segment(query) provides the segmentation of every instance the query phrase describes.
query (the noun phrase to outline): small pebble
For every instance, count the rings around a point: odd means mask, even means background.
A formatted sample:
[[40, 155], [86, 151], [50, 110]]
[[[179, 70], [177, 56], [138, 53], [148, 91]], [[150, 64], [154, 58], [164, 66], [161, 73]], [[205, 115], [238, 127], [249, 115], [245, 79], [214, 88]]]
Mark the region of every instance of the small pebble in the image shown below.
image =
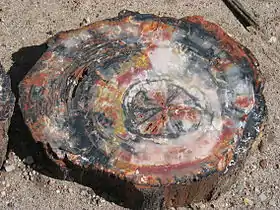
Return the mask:
[[4, 191], [1, 192], [1, 197], [4, 197], [6, 194], [6, 192]]
[[255, 186], [254, 190], [256, 194], [260, 194], [260, 190], [256, 187]]
[[267, 166], [268, 164], [266, 159], [262, 159], [259, 163], [260, 167], [263, 169], [267, 168]]
[[247, 198], [244, 198], [244, 204], [247, 205], [251, 205], [249, 206], [253, 205], [253, 201]]
[[267, 198], [265, 194], [263, 193], [259, 195], [259, 197], [262, 203], [263, 202], [267, 199]]
[[205, 209], [206, 207], [206, 205], [202, 203], [201, 205], [200, 203], [200, 209]]
[[4, 165], [5, 171], [7, 172], [11, 172], [11, 171], [15, 170], [15, 166], [13, 165]]
[[60, 192], [60, 190], [56, 190], [56, 193], [59, 194]]
[[71, 187], [70, 189], [69, 187], [68, 192], [72, 194], [73, 193], [73, 189]]
[[55, 180], [50, 179], [50, 181], [49, 179], [47, 183], [50, 185], [54, 184], [55, 182]]
[[269, 205], [276, 207], [276, 203], [275, 200], [270, 200], [269, 203]]
[[274, 36], [272, 36], [269, 40], [268, 42], [271, 43], [276, 43], [277, 42], [277, 38]]

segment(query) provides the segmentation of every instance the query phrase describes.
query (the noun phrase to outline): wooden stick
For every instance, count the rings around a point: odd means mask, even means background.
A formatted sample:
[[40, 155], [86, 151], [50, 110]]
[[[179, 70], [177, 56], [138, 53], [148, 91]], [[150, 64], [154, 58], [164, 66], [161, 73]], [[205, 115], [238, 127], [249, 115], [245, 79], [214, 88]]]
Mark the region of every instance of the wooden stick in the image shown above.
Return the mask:
[[223, 0], [223, 1], [229, 9], [233, 14], [246, 29], [250, 26], [254, 27], [255, 29], [259, 29], [259, 26], [255, 19], [249, 14], [238, 0]]

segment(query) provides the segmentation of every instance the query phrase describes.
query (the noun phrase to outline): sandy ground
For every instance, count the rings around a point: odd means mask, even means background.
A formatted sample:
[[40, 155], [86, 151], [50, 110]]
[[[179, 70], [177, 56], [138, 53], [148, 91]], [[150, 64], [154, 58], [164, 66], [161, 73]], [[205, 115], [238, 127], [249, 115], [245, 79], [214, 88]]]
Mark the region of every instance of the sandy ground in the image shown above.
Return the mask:
[[[266, 80], [265, 93], [269, 114], [267, 125], [260, 146], [247, 161], [245, 168], [241, 173], [238, 180], [229, 191], [210, 203], [199, 203], [182, 209], [280, 209], [280, 185], [279, 181], [280, 163], [280, 123], [279, 95], [280, 87], [280, 73], [279, 69], [280, 61], [280, 56], [278, 52], [280, 48], [280, 0], [246, 0], [242, 1], [246, 7], [256, 18], [259, 22], [262, 30], [256, 33], [246, 31], [225, 6], [221, 0], [152, 0], [133, 1], [115, 0], [98, 1], [92, 0], [0, 0], [0, 60], [7, 71], [13, 68], [28, 68], [30, 64], [25, 63], [25, 55], [20, 54], [28, 47], [41, 44], [48, 38], [60, 31], [79, 27], [80, 25], [115, 16], [120, 10], [125, 9], [164, 16], [182, 17], [192, 15], [203, 15], [208, 19], [219, 24], [230, 34], [250, 49], [258, 59], [264, 76]], [[91, 189], [72, 182], [55, 179], [40, 173], [40, 164], [31, 160], [28, 153], [21, 153], [19, 148], [14, 147], [24, 142], [25, 138], [19, 136], [10, 148], [9, 158], [5, 165], [7, 172], [3, 169], [0, 176], [0, 209], [68, 209], [94, 209], [98, 210], [125, 209], [96, 195]], [[34, 60], [39, 55], [29, 54]]]

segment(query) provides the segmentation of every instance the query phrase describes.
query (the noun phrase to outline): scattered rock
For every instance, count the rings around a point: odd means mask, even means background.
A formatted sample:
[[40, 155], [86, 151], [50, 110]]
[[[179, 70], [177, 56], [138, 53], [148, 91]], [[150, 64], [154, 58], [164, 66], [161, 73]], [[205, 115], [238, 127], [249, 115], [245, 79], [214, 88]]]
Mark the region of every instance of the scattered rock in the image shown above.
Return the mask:
[[6, 196], [6, 192], [4, 191], [1, 192], [1, 197], [5, 197]]
[[260, 194], [261, 193], [259, 189], [256, 187], [255, 186], [254, 190], [256, 194]]
[[273, 36], [269, 39], [269, 41], [268, 42], [272, 44], [272, 43], [276, 43], [277, 41], [277, 37]]
[[15, 170], [15, 166], [13, 164], [7, 165], [5, 163], [4, 167], [6, 172], [10, 172], [14, 170]]
[[269, 205], [276, 207], [277, 205], [275, 201], [276, 200], [270, 200], [269, 203]]
[[252, 206], [254, 204], [253, 201], [248, 198], [244, 198], [244, 200], [243, 200], [245, 205], [249, 205]]
[[274, 132], [270, 132], [267, 137], [267, 141], [268, 143], [272, 143], [275, 139], [275, 133]]
[[51, 179], [47, 181], [47, 184], [51, 185], [55, 183], [55, 182], [56, 181]]
[[262, 203], [263, 202], [267, 199], [267, 196], [263, 193], [262, 192], [259, 196], [259, 197]]
[[206, 207], [207, 206], [203, 203], [201, 204], [200, 205], [200, 209], [205, 209]]
[[260, 167], [263, 169], [267, 168], [267, 166], [268, 164], [266, 159], [262, 159], [259, 163]]

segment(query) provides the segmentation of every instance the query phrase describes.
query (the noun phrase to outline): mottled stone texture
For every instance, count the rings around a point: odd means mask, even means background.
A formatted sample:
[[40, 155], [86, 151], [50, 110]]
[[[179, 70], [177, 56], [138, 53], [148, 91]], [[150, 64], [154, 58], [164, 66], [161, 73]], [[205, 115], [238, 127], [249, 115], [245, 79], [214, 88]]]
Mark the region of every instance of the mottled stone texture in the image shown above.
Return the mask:
[[239, 167], [243, 162], [252, 143], [259, 133], [265, 112], [265, 106], [262, 94], [263, 85], [257, 62], [250, 51], [232, 39], [218, 26], [205, 20], [201, 17], [189, 17], [180, 19], [160, 17], [129, 12], [123, 12], [116, 18], [97, 22], [77, 30], [60, 33], [48, 41], [48, 49], [20, 84], [20, 106], [25, 120], [35, 140], [43, 144], [51, 158], [63, 167], [72, 169], [79, 174], [83, 169], [83, 182], [90, 185], [96, 182], [95, 176], [102, 180], [99, 187], [107, 186], [108, 191], [118, 185], [113, 191], [119, 192], [119, 197], [130, 206], [155, 209], [165, 206], [181, 206], [187, 203], [211, 198], [232, 183]]
[[14, 108], [15, 99], [13, 94], [11, 90], [11, 84], [9, 76], [7, 75], [0, 64], [0, 167], [1, 167], [5, 159], [8, 143], [8, 130], [10, 123], [10, 122]]

